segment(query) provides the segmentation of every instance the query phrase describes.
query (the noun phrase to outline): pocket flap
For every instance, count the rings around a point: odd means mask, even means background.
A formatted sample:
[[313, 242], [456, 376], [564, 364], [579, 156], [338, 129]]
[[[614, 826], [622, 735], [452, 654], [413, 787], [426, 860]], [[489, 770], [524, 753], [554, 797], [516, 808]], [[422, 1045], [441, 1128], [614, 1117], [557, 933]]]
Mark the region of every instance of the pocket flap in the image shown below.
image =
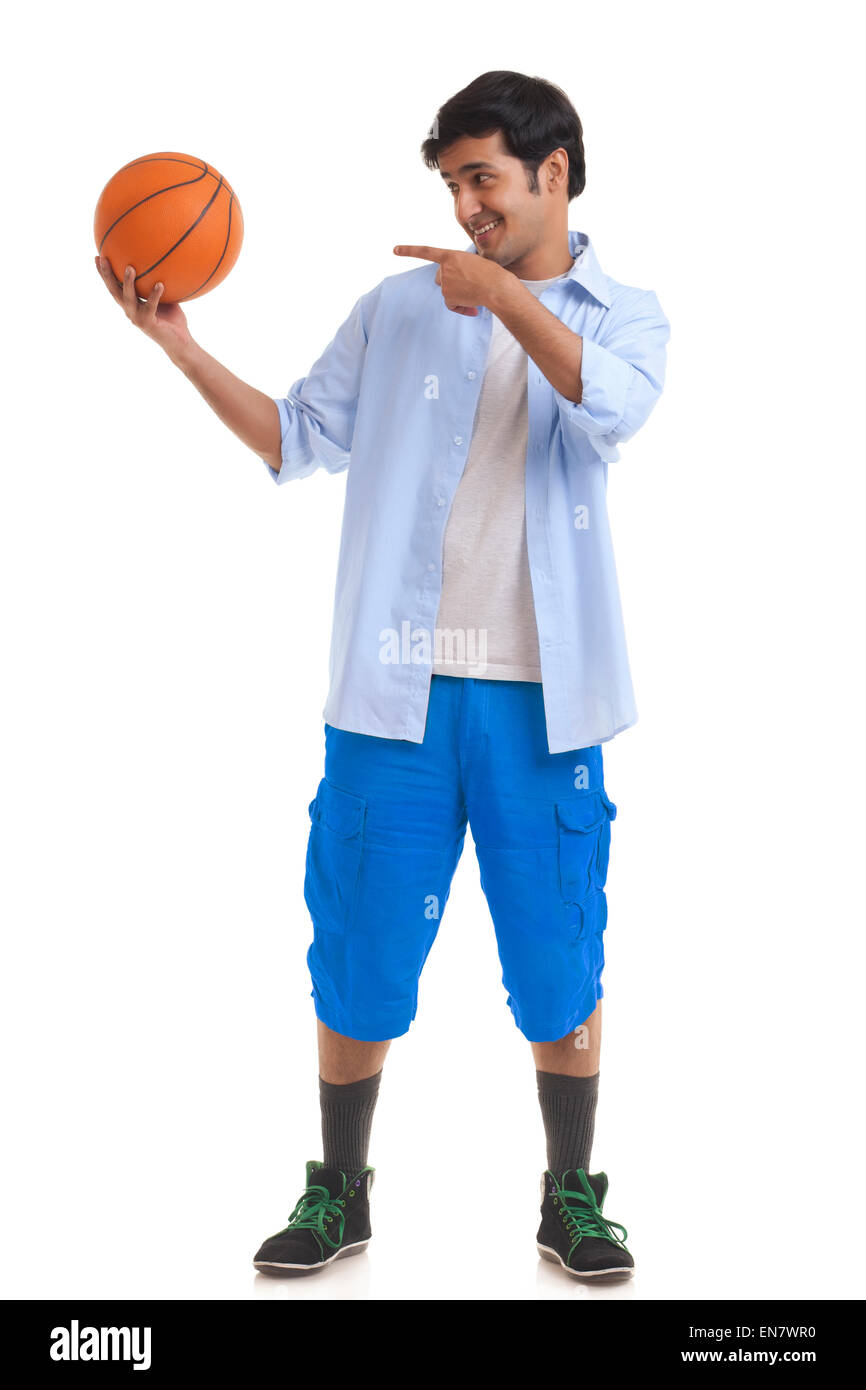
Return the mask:
[[612, 821], [616, 815], [616, 807], [607, 797], [603, 791], [587, 792], [583, 797], [556, 802], [557, 815], [561, 824], [567, 829], [580, 832], [589, 832], [599, 827], [609, 817]]
[[366, 801], [361, 797], [337, 787], [323, 777], [318, 788], [316, 797], [309, 807], [311, 818], [326, 827], [341, 838], [353, 838], [361, 834], [366, 808]]

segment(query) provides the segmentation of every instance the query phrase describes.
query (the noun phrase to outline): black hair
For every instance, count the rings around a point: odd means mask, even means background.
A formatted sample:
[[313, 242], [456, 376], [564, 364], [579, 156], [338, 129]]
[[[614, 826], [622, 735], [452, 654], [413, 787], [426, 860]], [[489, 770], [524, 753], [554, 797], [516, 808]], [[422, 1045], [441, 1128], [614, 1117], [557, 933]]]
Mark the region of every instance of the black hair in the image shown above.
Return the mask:
[[440, 152], [462, 136], [483, 137], [500, 130], [506, 150], [525, 165], [530, 192], [538, 192], [538, 166], [554, 150], [561, 147], [568, 153], [568, 201], [579, 195], [585, 187], [585, 163], [582, 126], [578, 115], [570, 100], [558, 86], [546, 80], [507, 70], [495, 70], [480, 75], [440, 107], [427, 137], [421, 144], [421, 157], [429, 169], [438, 169]]

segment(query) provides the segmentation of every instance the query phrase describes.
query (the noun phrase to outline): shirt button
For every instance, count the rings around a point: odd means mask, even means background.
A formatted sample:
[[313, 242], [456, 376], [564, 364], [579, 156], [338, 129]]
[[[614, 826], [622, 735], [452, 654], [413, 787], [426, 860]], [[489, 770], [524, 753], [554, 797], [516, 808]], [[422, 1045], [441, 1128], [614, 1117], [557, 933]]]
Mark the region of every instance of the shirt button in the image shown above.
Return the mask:
[[469, 380], [474, 380], [476, 377], [476, 372], [471, 370], [467, 375]]
[[463, 437], [458, 435], [454, 437], [454, 441], [453, 441], [455, 445], [461, 445], [463, 441]]
[[442, 506], [445, 504], [445, 500], [443, 497], [439, 497], [438, 496], [437, 501], [438, 506]]
[[434, 563], [430, 562], [427, 567], [428, 571], [434, 571], [436, 567]]

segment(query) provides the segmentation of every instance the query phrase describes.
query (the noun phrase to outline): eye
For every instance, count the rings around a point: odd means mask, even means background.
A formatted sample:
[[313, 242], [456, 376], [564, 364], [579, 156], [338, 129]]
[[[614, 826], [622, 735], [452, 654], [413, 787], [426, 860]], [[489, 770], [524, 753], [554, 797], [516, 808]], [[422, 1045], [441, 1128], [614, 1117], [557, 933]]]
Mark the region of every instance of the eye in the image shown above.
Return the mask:
[[[489, 179], [493, 177], [491, 174], [484, 173], [480, 173], [475, 175], [476, 180], [483, 179]], [[453, 183], [447, 185], [449, 191], [453, 194], [457, 187], [457, 185]]]

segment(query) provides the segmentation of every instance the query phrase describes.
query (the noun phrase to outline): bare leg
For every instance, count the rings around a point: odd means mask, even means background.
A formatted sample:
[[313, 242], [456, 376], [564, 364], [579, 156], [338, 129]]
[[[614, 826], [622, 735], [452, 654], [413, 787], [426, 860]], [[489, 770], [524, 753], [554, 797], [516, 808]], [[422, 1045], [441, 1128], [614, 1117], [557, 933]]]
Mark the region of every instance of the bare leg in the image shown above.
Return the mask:
[[387, 1052], [390, 1046], [390, 1040], [376, 1041], [363, 1041], [350, 1038], [333, 1031], [317, 1018], [319, 1073], [322, 1080], [332, 1084], [344, 1085], [370, 1077], [382, 1069]]
[[536, 1068], [540, 1071], [573, 1076], [591, 1076], [599, 1071], [602, 1012], [602, 1001], [599, 1001], [593, 1013], [579, 1029], [556, 1041], [531, 1043]]

